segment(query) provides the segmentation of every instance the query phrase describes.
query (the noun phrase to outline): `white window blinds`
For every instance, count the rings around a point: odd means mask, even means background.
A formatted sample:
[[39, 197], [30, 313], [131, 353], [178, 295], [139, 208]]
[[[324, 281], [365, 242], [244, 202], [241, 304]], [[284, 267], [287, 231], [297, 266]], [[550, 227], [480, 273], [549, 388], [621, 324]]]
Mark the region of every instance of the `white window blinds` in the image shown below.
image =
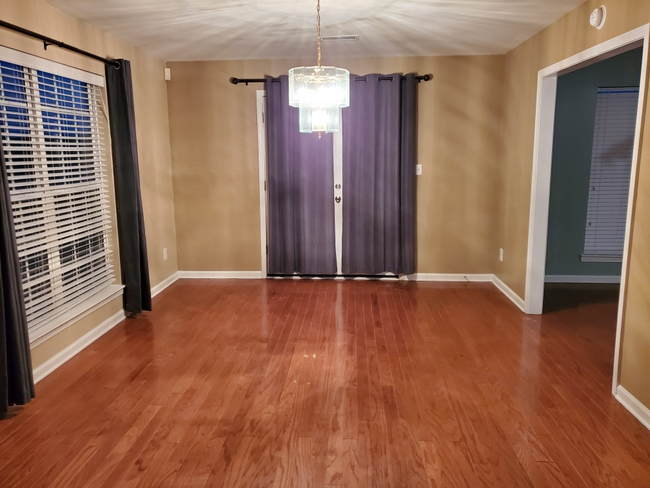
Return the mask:
[[0, 128], [10, 190], [30, 338], [31, 342], [50, 332], [48, 324], [56, 317], [65, 313], [91, 296], [108, 287], [113, 281], [109, 244], [110, 230], [106, 164], [101, 136], [103, 123], [98, 116], [101, 106], [101, 92], [99, 87], [63, 76], [0, 60]]
[[581, 261], [602, 262], [618, 262], [622, 260], [625, 236], [627, 211], [639, 90], [635, 87], [628, 88], [602, 88], [598, 90], [592, 156], [584, 252]]

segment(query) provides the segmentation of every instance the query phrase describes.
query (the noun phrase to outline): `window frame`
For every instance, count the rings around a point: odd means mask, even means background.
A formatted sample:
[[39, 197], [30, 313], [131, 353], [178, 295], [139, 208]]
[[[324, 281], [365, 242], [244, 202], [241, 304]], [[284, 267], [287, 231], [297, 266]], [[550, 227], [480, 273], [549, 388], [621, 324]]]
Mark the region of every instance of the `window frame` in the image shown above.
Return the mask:
[[[90, 293], [83, 293], [73, 300], [78, 303], [62, 301], [51, 308], [57, 312], [41, 323], [36, 332], [30, 331], [30, 344], [32, 348], [44, 342], [81, 318], [118, 297], [122, 294], [123, 285], [116, 284], [116, 278], [119, 274], [119, 260], [116, 255], [118, 251], [116, 234], [114, 192], [110, 160], [109, 135], [106, 129], [103, 134], [93, 137], [93, 144], [98, 141], [105, 148], [102, 155], [105, 160], [106, 178], [99, 186], [108, 205], [105, 221], [106, 225], [101, 228], [104, 244], [103, 252], [107, 263], [109, 282], [100, 281], [99, 286], [93, 289], [98, 284], [91, 280]], [[101, 122], [102, 128], [108, 128], [108, 115], [104, 105], [105, 93], [103, 89], [105, 85], [103, 76], [78, 69], [5, 47], [0, 45], [0, 61], [22, 66], [26, 82], [28, 75], [38, 79], [38, 71], [58, 76], [91, 85], [102, 106], [96, 106], [95, 119]], [[39, 112], [40, 120], [33, 122], [40, 123], [43, 138], [45, 129], [43, 123], [47, 109], [41, 106], [32, 109]], [[95, 156], [89, 158], [88, 171], [95, 171], [99, 165]], [[30, 139], [34, 137], [34, 124], [30, 121], [28, 130]], [[64, 250], [62, 245], [55, 245], [59, 252], [51, 253], [59, 256]], [[77, 240], [71, 240], [68, 245], [77, 246]], [[36, 79], [35, 90], [41, 89], [40, 84]], [[37, 143], [32, 139], [29, 144], [34, 148]], [[47, 156], [41, 155], [40, 159], [47, 161]], [[59, 163], [63, 162], [66, 157], [60, 156]], [[88, 85], [88, 96], [92, 88]], [[77, 171], [84, 173], [85, 167]], [[61, 274], [61, 284], [63, 284], [63, 274]], [[77, 161], [84, 159], [79, 155]], [[87, 236], [90, 243], [92, 235]], [[98, 210], [98, 218], [102, 213]], [[60, 138], [66, 138], [61, 133]]]
[[[583, 254], [579, 257], [582, 262], [621, 263], [623, 258], [630, 184], [638, 105], [639, 86], [621, 86], [619, 87], [598, 87], [595, 121], [590, 168], [589, 194], [585, 224]], [[620, 138], [629, 135], [629, 147], [624, 147], [630, 154], [615, 153], [608, 156], [603, 151], [604, 147], [611, 148], [614, 144], [620, 152], [622, 146]], [[634, 100], [623, 100], [627, 105], [619, 106], [621, 102], [615, 101], [611, 97], [625, 95]], [[624, 113], [625, 108], [634, 110]], [[626, 161], [625, 165], [621, 164], [622, 159]], [[619, 118], [625, 116], [624, 122]], [[636, 93], [636, 97], [628, 96]]]

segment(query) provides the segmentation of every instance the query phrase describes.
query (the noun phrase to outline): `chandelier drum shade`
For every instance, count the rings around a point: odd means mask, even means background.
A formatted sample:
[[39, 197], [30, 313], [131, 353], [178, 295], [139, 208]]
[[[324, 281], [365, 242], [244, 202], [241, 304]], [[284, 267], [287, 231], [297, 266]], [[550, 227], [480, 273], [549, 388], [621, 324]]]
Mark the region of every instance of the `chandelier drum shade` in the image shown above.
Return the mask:
[[327, 66], [295, 67], [289, 71], [289, 105], [299, 108], [299, 123], [301, 132], [338, 132], [340, 128], [339, 108], [349, 107], [349, 70]]
[[340, 131], [340, 108], [349, 107], [349, 92], [350, 88], [349, 71], [341, 68], [326, 66], [321, 66], [320, 0], [318, 0], [317, 9], [318, 61], [316, 66], [292, 68], [289, 72], [289, 106], [299, 107], [299, 126], [300, 132], [309, 133], [336, 132]]

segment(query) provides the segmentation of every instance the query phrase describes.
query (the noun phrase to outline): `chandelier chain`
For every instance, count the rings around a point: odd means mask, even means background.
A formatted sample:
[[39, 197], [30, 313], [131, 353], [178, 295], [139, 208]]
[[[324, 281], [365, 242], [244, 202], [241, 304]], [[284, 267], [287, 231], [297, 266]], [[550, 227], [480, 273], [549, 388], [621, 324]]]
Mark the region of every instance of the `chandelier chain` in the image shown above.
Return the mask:
[[318, 50], [318, 62], [317, 66], [320, 67], [321, 65], [321, 30], [320, 19], [321, 21], [320, 14], [320, 0], [318, 0], [317, 5], [317, 20]]

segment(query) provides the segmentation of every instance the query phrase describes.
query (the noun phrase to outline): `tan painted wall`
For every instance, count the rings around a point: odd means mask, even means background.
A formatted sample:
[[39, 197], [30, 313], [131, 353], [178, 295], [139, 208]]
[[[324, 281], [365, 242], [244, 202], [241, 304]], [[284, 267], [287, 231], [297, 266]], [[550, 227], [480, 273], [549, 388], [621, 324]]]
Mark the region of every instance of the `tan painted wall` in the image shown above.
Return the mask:
[[[593, 46], [650, 22], [650, 2], [643, 0], [590, 0], [512, 51], [505, 56], [505, 87], [508, 94], [505, 105], [502, 130], [504, 152], [501, 165], [499, 189], [501, 200], [499, 209], [498, 244], [505, 249], [505, 263], [497, 263], [496, 274], [522, 297], [525, 292], [526, 261], [532, 168], [537, 72], [544, 68]], [[636, 194], [636, 202], [627, 288], [628, 297], [625, 307], [621, 384], [650, 408], [650, 261], [649, 257], [650, 231], [650, 149], [642, 144]], [[600, 31], [590, 26], [588, 21], [590, 13], [604, 2], [607, 9], [607, 22]], [[648, 127], [644, 126], [644, 141], [649, 139]]]
[[[163, 78], [163, 62], [150, 57], [124, 42], [53, 8], [44, 0], [1, 0], [0, 18], [6, 21], [103, 56], [130, 59], [132, 66], [140, 168], [145, 224], [148, 242], [151, 281], [154, 286], [177, 271], [176, 244], [171, 159], [170, 155], [166, 84]], [[103, 63], [52, 46], [45, 51], [41, 42], [0, 27], [0, 45], [19, 50], [81, 69], [104, 75]], [[38, 366], [112, 315], [116, 306], [120, 306], [122, 299], [118, 299], [71, 326], [65, 331], [35, 348], [33, 352], [34, 366]], [[163, 262], [162, 247], [168, 247], [169, 259]]]
[[[495, 228], [497, 224], [499, 129], [501, 105], [503, 56], [416, 58], [328, 59], [325, 51], [325, 62], [344, 66], [356, 74], [405, 72], [432, 73], [435, 80], [419, 86], [419, 161], [423, 166], [423, 176], [418, 177], [418, 273], [491, 273], [498, 258]], [[307, 60], [238, 61], [171, 63], [172, 81], [168, 87], [179, 269], [205, 271], [242, 271], [261, 270], [256, 101], [255, 91], [263, 85], [235, 86], [228, 82], [231, 76], [257, 78], [266, 75], [280, 76], [293, 66], [314, 62]]]

